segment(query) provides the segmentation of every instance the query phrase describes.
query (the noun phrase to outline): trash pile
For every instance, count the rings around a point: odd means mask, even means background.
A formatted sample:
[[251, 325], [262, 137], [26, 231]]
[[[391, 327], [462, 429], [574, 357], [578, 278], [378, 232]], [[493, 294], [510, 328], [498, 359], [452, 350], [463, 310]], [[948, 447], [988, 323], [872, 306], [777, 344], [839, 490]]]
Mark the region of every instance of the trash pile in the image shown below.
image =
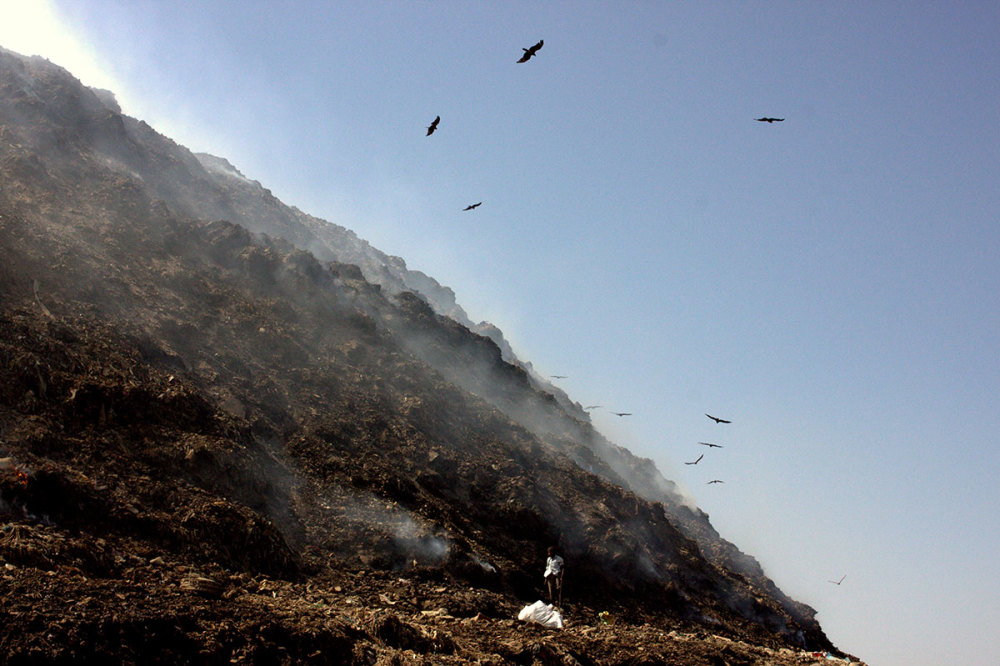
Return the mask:
[[[25, 383], [0, 385], [0, 646], [9, 664], [59, 660], [161, 663], [198, 662], [291, 664], [319, 660], [342, 663], [539, 664], [732, 663], [804, 664], [806, 653], [790, 650], [777, 637], [736, 624], [707, 634], [702, 622], [666, 614], [638, 614], [626, 598], [595, 609], [570, 585], [562, 607], [526, 602], [520, 592], [498, 584], [498, 571], [513, 564], [492, 556], [490, 567], [452, 534], [443, 551], [437, 550], [439, 536], [407, 518], [402, 507], [372, 494], [338, 493], [316, 481], [294, 484], [275, 471], [276, 455], [255, 447], [251, 432], [211, 405], [204, 392], [169, 373], [152, 369], [113, 331], [81, 321], [53, 339], [51, 326], [23, 313], [13, 318], [0, 313], [0, 373], [4, 362], [3, 342], [21, 338], [45, 349], [46, 401], [22, 402]], [[379, 554], [397, 548], [427, 549], [440, 554], [393, 560]], [[540, 559], [526, 588], [533, 596], [544, 593]], [[260, 500], [297, 507], [299, 524]], [[31, 387], [38, 373], [21, 375]], [[374, 530], [383, 523], [396, 532]], [[448, 463], [442, 453], [432, 463]]]
[[[342, 253], [367, 246], [350, 233], [283, 204], [255, 181], [211, 175], [197, 156], [107, 104], [60, 67], [0, 49], [0, 460], [0, 659], [12, 664], [40, 662], [446, 664], [806, 663], [812, 656], [791, 649], [800, 630], [812, 651], [835, 653], [809, 607], [783, 596], [753, 560], [715, 534], [706, 516], [684, 507], [653, 466], [602, 438], [572, 405], [532, 380], [527, 368], [506, 362], [496, 342], [439, 313], [376, 254]], [[546, 547], [558, 545], [566, 558], [567, 590], [541, 579]], [[383, 284], [365, 279], [373, 271], [391, 279]], [[556, 608], [537, 607], [535, 599], [555, 600]]]

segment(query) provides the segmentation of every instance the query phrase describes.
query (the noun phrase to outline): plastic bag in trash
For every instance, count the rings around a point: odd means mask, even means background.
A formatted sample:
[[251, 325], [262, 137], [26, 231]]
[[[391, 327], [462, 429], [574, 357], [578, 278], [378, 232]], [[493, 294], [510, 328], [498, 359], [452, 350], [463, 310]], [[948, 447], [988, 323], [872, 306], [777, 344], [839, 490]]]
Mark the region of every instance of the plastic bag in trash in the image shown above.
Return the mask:
[[549, 628], [558, 629], [563, 629], [563, 621], [559, 612], [555, 610], [553, 606], [545, 603], [539, 600], [532, 604], [524, 607], [520, 612], [518, 616], [519, 620], [539, 623]]

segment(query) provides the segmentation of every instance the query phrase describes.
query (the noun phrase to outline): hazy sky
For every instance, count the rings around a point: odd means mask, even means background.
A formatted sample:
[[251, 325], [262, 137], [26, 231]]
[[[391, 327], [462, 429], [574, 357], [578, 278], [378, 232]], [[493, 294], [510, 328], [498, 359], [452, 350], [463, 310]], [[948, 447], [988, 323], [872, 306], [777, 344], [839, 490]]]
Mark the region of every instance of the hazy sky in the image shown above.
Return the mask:
[[[875, 665], [1000, 664], [1000, 489], [1000, 256], [1000, 2], [157, 2], [0, 0], [0, 46], [48, 56], [90, 84], [114, 89], [125, 110], [190, 148], [222, 155], [285, 202], [354, 230], [371, 243], [453, 288], [470, 316], [499, 324], [519, 353], [584, 405], [601, 404], [593, 420], [608, 437], [655, 462], [694, 497], [723, 535], [759, 559], [782, 590], [814, 607], [831, 640]], [[543, 38], [545, 45], [529, 63], [515, 64], [523, 49]], [[442, 122], [431, 138], [424, 131], [437, 114]], [[760, 116], [786, 118], [781, 124], [754, 122]], [[705, 411], [734, 421], [716, 426]]]

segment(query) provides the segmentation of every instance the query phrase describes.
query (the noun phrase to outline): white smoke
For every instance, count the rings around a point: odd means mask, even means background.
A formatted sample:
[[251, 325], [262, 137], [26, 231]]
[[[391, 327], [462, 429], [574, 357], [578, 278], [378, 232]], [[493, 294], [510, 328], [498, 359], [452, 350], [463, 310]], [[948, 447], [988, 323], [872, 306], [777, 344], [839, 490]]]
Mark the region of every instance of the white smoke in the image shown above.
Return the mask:
[[317, 503], [325, 510], [337, 509], [340, 514], [337, 519], [361, 524], [390, 537], [394, 548], [409, 560], [425, 564], [440, 564], [448, 558], [451, 551], [451, 541], [446, 531], [394, 502], [390, 502], [373, 494], [359, 492], [341, 487], [342, 496], [324, 498]]
[[122, 98], [123, 86], [100, 61], [96, 54], [75, 31], [50, 0], [0, 0], [0, 45], [8, 49], [27, 55], [38, 55], [70, 71], [87, 86], [114, 90], [118, 99]]

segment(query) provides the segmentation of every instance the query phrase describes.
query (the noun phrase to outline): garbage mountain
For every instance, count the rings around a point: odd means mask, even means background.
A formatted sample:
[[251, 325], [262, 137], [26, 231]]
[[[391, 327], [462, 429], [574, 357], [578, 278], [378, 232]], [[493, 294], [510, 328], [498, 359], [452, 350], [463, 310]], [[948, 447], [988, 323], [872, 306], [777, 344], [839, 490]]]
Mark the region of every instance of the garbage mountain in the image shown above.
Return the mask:
[[[110, 92], [87, 88], [58, 65], [0, 49], [0, 599], [0, 661], [18, 663], [86, 658], [157, 663], [197, 662], [470, 663], [638, 663], [634, 646], [639, 643], [653, 664], [669, 658], [691, 663], [797, 663], [802, 647], [838, 655], [808, 607], [785, 596], [754, 561], [718, 535], [703, 512], [689, 506], [653, 465], [601, 437], [578, 404], [537, 376], [511, 353], [498, 328], [471, 323], [450, 289], [372, 247], [352, 232], [286, 205], [222, 158], [191, 152], [121, 111]], [[545, 549], [555, 543], [567, 558], [566, 628], [556, 636], [525, 629], [514, 620], [520, 607], [539, 598]]]

